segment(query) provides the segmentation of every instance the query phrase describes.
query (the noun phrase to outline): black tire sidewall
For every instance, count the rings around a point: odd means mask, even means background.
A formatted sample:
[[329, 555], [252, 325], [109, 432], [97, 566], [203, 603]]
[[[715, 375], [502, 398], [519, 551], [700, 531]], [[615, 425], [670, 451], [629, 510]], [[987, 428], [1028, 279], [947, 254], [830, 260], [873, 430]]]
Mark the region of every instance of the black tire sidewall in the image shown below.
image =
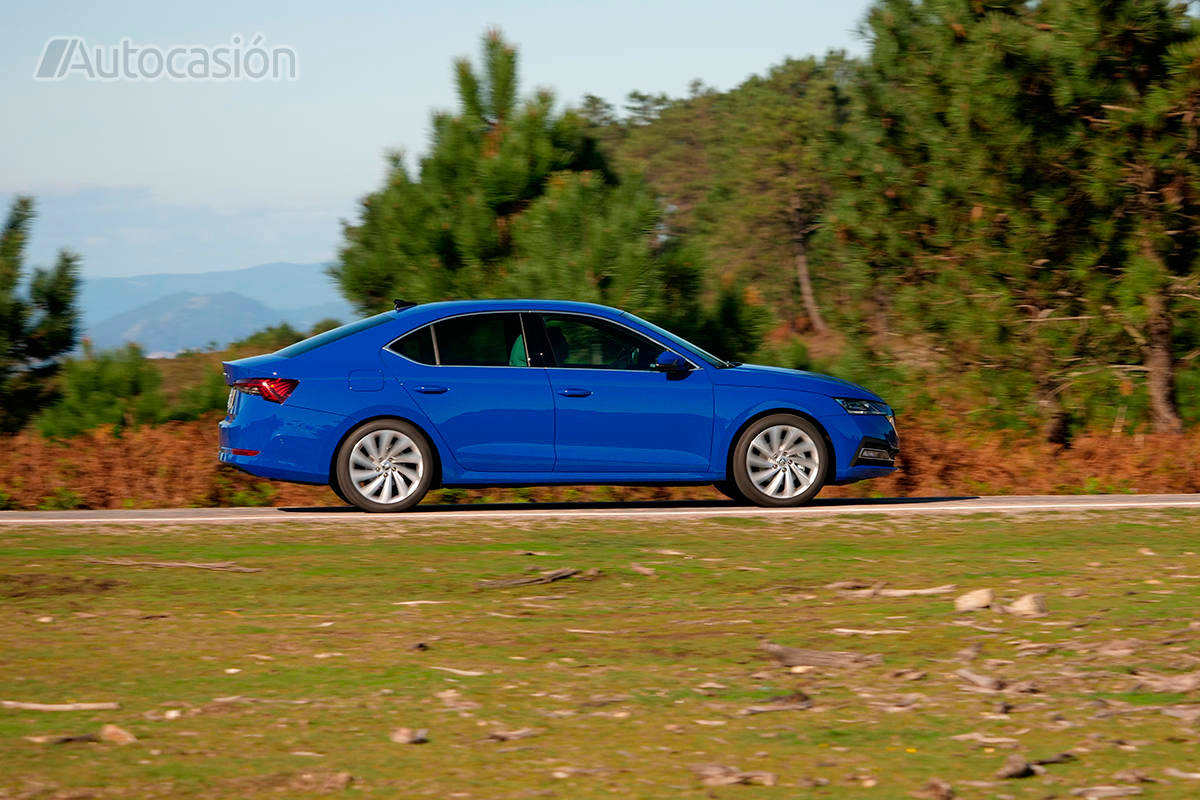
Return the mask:
[[[356, 428], [346, 437], [338, 451], [336, 463], [336, 479], [341, 493], [350, 504], [370, 513], [384, 513], [404, 511], [418, 504], [428, 491], [433, 482], [435, 465], [432, 447], [428, 439], [415, 425], [398, 419], [375, 419]], [[355, 445], [367, 434], [384, 429], [397, 431], [409, 437], [420, 451], [423, 461], [423, 470], [421, 479], [414, 491], [401, 502], [390, 504], [376, 503], [363, 496], [354, 485], [349, 474], [349, 456]]]
[[[731, 464], [733, 482], [747, 501], [762, 507], [791, 507], [805, 504], [818, 494], [823, 487], [830, 468], [831, 453], [821, 430], [809, 420], [797, 415], [782, 413], [760, 418], [747, 427], [736, 440]], [[784, 499], [770, 497], [758, 489], [751, 481], [747, 469], [747, 458], [749, 445], [758, 434], [769, 427], [783, 424], [791, 425], [805, 432], [814, 442], [819, 455], [819, 473], [809, 488], [795, 497]]]
[[748, 500], [737, 487], [735, 482], [731, 480], [722, 480], [714, 483], [714, 488], [719, 492], [734, 502], [740, 504], [746, 504]]

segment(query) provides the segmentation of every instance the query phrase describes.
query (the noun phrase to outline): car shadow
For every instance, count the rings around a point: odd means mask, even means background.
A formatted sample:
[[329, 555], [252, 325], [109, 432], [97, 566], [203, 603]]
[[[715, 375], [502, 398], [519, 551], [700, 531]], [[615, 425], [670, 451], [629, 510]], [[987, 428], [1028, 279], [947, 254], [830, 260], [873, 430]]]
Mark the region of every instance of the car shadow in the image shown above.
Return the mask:
[[[570, 511], [575, 510], [616, 510], [623, 511], [689, 509], [721, 509], [744, 508], [753, 511], [755, 507], [728, 500], [708, 500], [648, 501], [604, 501], [438, 504], [421, 504], [404, 513], [447, 513], [479, 511], [518, 511], [541, 510]], [[978, 496], [932, 496], [926, 497], [865, 498], [839, 498], [817, 499], [807, 504], [806, 508], [864, 507], [889, 506], [978, 500]], [[278, 511], [290, 513], [364, 513], [352, 506], [325, 506], [321, 507], [279, 507]]]

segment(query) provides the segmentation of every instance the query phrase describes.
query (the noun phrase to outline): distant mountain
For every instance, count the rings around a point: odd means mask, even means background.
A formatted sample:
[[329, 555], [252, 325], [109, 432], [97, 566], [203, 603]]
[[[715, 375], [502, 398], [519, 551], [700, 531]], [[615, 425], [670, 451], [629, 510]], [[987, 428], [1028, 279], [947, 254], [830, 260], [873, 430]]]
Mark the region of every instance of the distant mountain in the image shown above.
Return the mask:
[[324, 264], [269, 263], [241, 270], [186, 274], [164, 274], [117, 278], [86, 279], [82, 282], [80, 301], [84, 333], [98, 350], [134, 341], [149, 353], [173, 353], [185, 349], [202, 349], [215, 342], [219, 347], [269, 326], [285, 322], [304, 332], [320, 319], [331, 318], [346, 322], [359, 317], [326, 274]]
[[320, 263], [304, 264], [281, 262], [260, 265], [238, 270], [180, 274], [157, 274], [118, 278], [93, 278], [82, 281], [80, 303], [85, 319], [85, 326], [114, 316], [167, 296], [182, 293], [206, 295], [235, 292], [272, 309], [284, 310], [306, 308], [329, 303], [341, 303], [344, 317], [351, 307], [343, 299], [335, 283], [324, 271], [328, 265]]

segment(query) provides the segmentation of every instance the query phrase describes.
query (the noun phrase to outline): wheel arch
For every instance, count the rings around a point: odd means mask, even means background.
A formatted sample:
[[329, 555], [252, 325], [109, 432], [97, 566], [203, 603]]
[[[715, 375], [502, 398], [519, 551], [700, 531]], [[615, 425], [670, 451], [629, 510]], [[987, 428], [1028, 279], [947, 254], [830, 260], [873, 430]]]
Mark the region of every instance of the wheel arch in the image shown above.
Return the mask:
[[358, 419], [344, 431], [333, 448], [329, 461], [328, 472], [328, 479], [332, 485], [337, 479], [336, 471], [338, 455], [347, 439], [362, 426], [378, 420], [394, 420], [403, 422], [416, 428], [426, 439], [433, 454], [433, 465], [434, 475], [429, 487], [430, 490], [440, 488], [442, 483], [442, 457], [436, 440], [422, 424], [415, 420], [401, 415], [381, 413]]
[[830, 454], [829, 463], [825, 466], [827, 479], [830, 474], [836, 475], [837, 456], [831, 437], [823, 424], [813, 415], [803, 410], [794, 407], [782, 406], [758, 411], [752, 414], [739, 425], [730, 438], [726, 450], [724, 463], [725, 473], [725, 480], [733, 480], [733, 461], [735, 449], [738, 442], [745, 430], [757, 421], [768, 416], [779, 414], [784, 414], [799, 417], [811, 423], [819, 433]]

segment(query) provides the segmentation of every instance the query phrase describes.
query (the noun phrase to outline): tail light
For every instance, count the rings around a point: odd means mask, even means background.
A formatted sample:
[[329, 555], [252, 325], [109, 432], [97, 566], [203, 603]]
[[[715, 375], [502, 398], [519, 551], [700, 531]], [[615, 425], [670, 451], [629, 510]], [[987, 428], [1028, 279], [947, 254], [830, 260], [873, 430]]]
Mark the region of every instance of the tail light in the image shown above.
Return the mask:
[[282, 403], [287, 400], [298, 384], [298, 380], [290, 379], [268, 378], [237, 379], [232, 385], [234, 389], [246, 394], [258, 395], [271, 402]]

